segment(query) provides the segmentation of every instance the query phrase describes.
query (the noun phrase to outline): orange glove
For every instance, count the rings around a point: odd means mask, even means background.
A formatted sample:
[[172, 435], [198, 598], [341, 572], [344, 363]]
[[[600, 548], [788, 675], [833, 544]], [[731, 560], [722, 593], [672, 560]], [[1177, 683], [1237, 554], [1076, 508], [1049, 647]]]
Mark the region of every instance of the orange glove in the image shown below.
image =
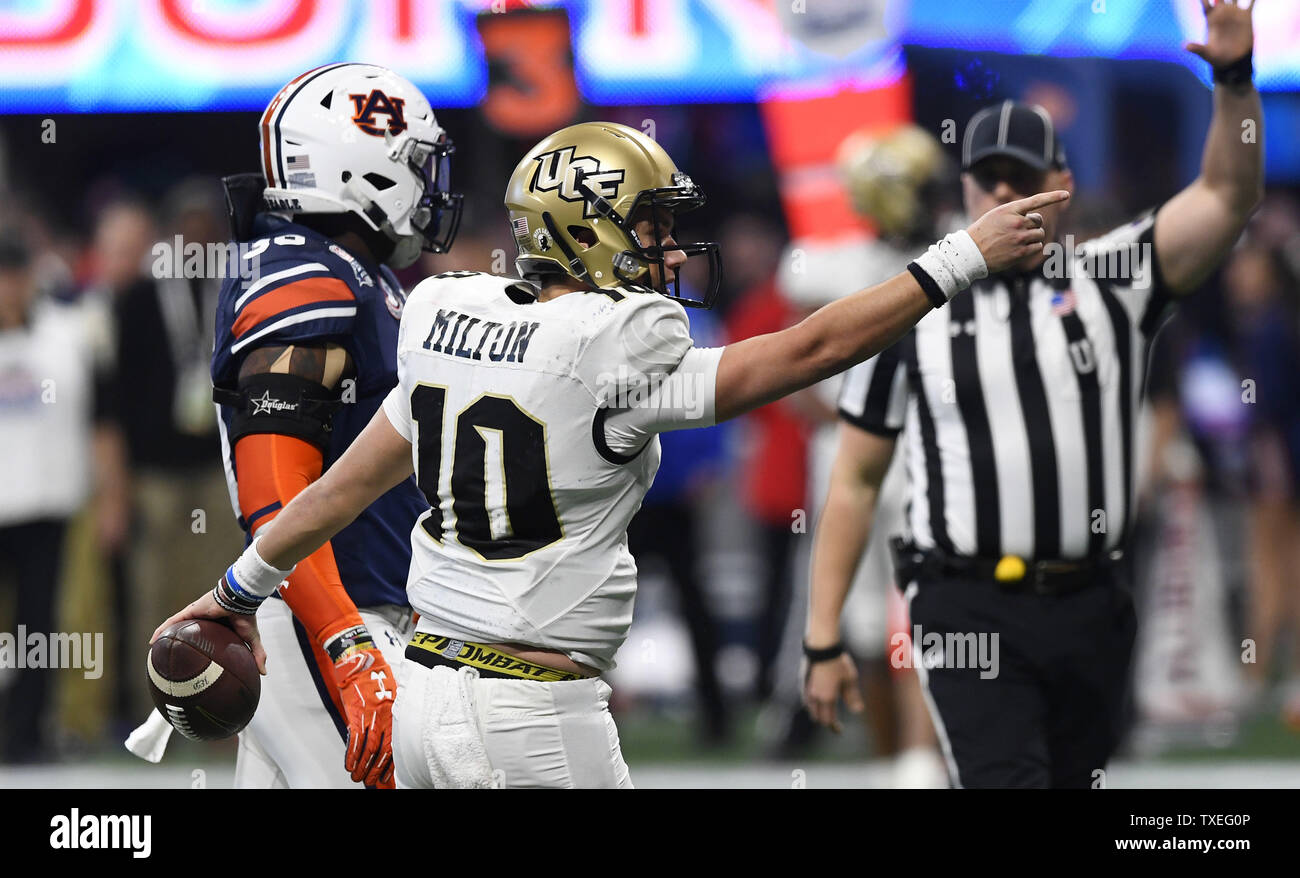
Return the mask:
[[354, 780], [372, 786], [393, 787], [392, 728], [392, 707], [396, 689], [396, 680], [389, 665], [363, 625], [355, 625], [329, 639], [323, 647], [333, 662], [333, 671], [348, 729], [345, 768]]

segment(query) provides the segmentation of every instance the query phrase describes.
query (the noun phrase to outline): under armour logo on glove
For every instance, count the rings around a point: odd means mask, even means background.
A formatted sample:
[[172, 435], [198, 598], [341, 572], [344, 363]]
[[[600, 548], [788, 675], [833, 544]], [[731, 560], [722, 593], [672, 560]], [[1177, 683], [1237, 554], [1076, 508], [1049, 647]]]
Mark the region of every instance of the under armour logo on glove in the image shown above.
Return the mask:
[[385, 683], [388, 675], [383, 671], [373, 671], [370, 675], [371, 679], [377, 682], [375, 696], [377, 700], [393, 699], [393, 691], [386, 688]]

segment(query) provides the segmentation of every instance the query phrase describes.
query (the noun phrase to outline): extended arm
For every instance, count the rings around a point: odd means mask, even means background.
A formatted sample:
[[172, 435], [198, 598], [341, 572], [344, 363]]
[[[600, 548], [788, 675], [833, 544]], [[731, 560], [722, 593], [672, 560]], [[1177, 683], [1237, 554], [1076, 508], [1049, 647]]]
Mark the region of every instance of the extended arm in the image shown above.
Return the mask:
[[385, 413], [380, 410], [339, 460], [318, 480], [295, 497], [260, 537], [258, 544], [259, 553], [269, 565], [282, 569], [290, 568], [323, 544], [346, 526], [374, 501], [414, 473], [410, 443], [394, 429]]
[[[1217, 81], [1213, 93], [1214, 110], [1203, 152], [1200, 174], [1193, 182], [1163, 205], [1156, 217], [1154, 232], [1156, 253], [1166, 285], [1175, 294], [1188, 294], [1204, 281], [1234, 243], [1263, 194], [1263, 123], [1260, 96], [1248, 79], [1236, 85]], [[1250, 56], [1253, 43], [1250, 6], [1221, 2], [1212, 7], [1204, 3], [1208, 26], [1207, 44], [1187, 47], [1218, 70], [1228, 70]]]
[[[822, 307], [793, 327], [727, 345], [718, 367], [716, 387], [716, 421], [723, 421], [820, 381], [876, 354], [897, 340], [936, 305], [934, 289], [927, 291], [915, 274], [906, 272]], [[1043, 248], [1042, 218], [1032, 212], [1046, 205], [1067, 200], [1069, 193], [1062, 190], [1036, 195], [992, 209], [966, 230], [978, 251], [969, 255], [978, 264], [974, 273], [957, 272], [961, 286], [942, 291], [949, 298], [977, 277], [998, 272]], [[967, 261], [968, 254], [956, 253], [956, 262]]]
[[[344, 454], [324, 475], [294, 497], [227, 573], [227, 582], [233, 574], [240, 592], [246, 595], [251, 609], [276, 590], [281, 580], [291, 574], [293, 566], [315, 551], [362, 512], [369, 504], [413, 473], [410, 444], [393, 427], [381, 409]], [[160, 625], [154, 632], [153, 639], [167, 626], [188, 618], [229, 618], [253, 648], [261, 666], [265, 658], [249, 615], [243, 618], [218, 605], [209, 593]]]

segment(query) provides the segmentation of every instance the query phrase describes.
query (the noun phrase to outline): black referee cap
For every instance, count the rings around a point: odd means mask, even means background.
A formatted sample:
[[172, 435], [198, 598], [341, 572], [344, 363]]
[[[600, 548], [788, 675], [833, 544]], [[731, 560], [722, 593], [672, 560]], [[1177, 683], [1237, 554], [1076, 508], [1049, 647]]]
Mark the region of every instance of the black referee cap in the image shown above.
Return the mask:
[[962, 170], [968, 170], [981, 159], [991, 156], [1008, 156], [1022, 161], [1041, 171], [1065, 166], [1065, 150], [1056, 137], [1050, 116], [1041, 106], [1008, 100], [1000, 104], [981, 109], [968, 122], [962, 147]]

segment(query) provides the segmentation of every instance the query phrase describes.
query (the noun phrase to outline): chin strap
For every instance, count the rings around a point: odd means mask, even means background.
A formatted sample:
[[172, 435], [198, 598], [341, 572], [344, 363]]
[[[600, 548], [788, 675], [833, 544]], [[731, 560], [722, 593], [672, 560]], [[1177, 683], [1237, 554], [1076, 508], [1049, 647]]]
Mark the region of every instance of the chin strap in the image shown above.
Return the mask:
[[562, 252], [569, 266], [571, 274], [579, 280], [590, 283], [587, 269], [585, 265], [578, 257], [575, 252], [560, 235], [559, 231], [550, 212], [545, 210], [542, 214], [543, 222], [552, 239]]
[[394, 269], [403, 269], [415, 263], [423, 251], [423, 239], [418, 235], [401, 236], [394, 239], [388, 231], [392, 227], [387, 227], [385, 232], [394, 243], [394, 247], [387, 259], [383, 260], [385, 264]]

